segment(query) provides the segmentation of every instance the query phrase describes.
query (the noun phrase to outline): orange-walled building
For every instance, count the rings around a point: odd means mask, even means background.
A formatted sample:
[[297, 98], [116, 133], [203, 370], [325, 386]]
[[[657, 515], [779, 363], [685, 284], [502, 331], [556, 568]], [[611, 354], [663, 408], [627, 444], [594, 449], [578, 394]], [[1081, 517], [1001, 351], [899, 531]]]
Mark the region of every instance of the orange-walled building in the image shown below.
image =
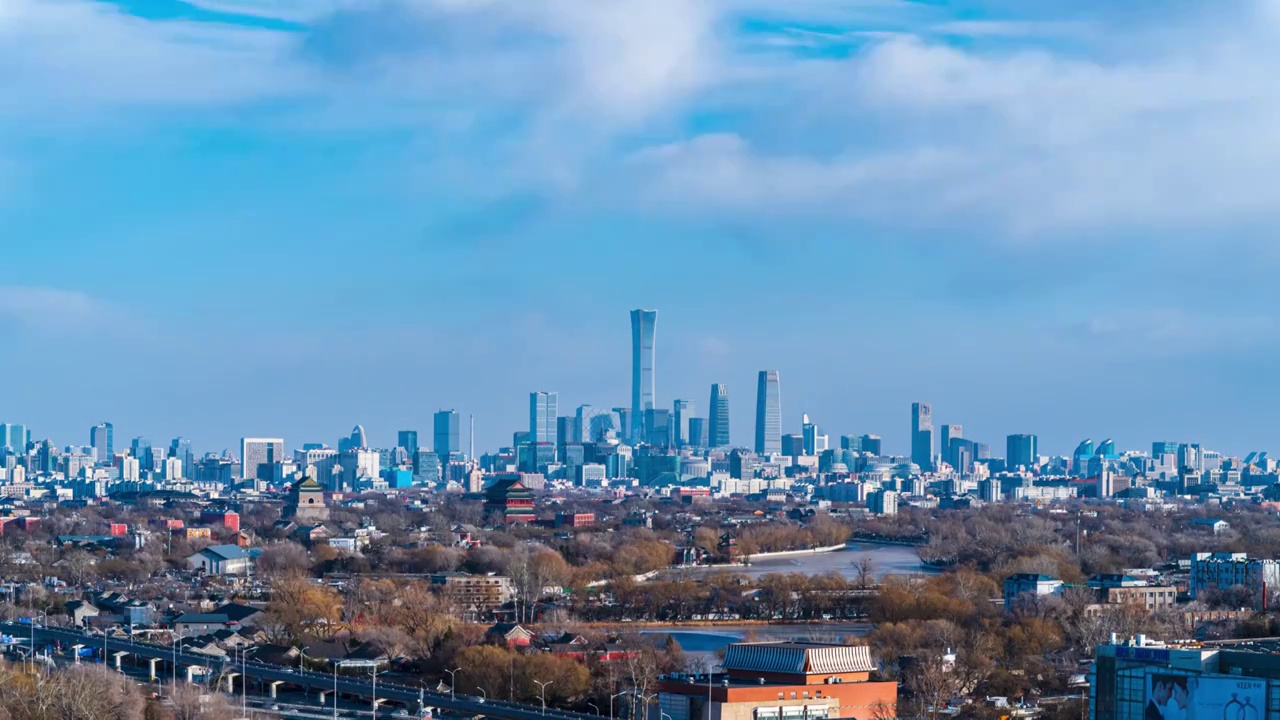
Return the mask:
[[658, 710], [672, 720], [826, 720], [830, 718], [855, 718], [859, 720], [877, 720], [896, 717], [898, 683], [870, 681], [870, 673], [876, 669], [867, 647], [810, 643], [774, 643], [737, 643], [729, 646], [723, 664], [724, 674], [687, 676], [662, 681], [658, 688]]

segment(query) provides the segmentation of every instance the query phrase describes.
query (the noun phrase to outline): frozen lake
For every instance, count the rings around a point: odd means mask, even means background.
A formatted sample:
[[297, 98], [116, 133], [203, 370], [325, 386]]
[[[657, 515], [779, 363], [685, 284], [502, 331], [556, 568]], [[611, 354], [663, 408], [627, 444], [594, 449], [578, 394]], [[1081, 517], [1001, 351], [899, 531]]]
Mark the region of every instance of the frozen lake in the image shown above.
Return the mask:
[[857, 579], [858, 569], [864, 558], [870, 558], [877, 578], [893, 575], [933, 574], [938, 571], [923, 564], [914, 547], [871, 543], [852, 543], [844, 550], [839, 551], [753, 560], [751, 565], [728, 568], [691, 568], [691, 572], [700, 573], [726, 571], [757, 577], [770, 573], [799, 573], [817, 575], [835, 571], [847, 578]]

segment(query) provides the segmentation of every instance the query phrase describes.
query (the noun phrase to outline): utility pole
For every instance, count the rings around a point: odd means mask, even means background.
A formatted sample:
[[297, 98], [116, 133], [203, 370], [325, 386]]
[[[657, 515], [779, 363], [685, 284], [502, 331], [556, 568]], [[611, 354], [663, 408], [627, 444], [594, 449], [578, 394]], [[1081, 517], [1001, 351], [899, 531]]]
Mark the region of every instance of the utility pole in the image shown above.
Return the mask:
[[1082, 511], [1077, 510], [1076, 525], [1076, 554], [1078, 558], [1081, 551], [1081, 517]]

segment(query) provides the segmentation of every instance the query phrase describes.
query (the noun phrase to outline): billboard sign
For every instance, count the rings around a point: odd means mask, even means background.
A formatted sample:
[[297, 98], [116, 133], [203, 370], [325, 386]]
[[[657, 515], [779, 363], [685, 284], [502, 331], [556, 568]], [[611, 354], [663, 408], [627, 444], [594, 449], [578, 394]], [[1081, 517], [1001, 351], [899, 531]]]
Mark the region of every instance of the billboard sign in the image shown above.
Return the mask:
[[1143, 720], [1266, 720], [1267, 685], [1265, 680], [1258, 679], [1216, 676], [1192, 676], [1152, 673], [1147, 676], [1146, 698]]

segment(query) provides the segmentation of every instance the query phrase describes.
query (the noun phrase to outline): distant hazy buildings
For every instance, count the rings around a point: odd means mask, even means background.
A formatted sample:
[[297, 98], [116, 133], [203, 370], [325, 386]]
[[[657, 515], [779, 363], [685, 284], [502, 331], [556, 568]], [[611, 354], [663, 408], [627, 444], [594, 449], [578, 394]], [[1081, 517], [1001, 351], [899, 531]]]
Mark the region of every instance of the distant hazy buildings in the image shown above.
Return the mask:
[[556, 425], [558, 396], [556, 392], [532, 392], [530, 396], [529, 433], [531, 442], [535, 444], [552, 444], [556, 442], [557, 429]]
[[1035, 467], [1038, 463], [1038, 439], [1036, 435], [1024, 434], [1016, 434], [1007, 437], [1006, 464], [1008, 469], [1015, 470], [1021, 468], [1029, 470]]
[[707, 423], [707, 419], [698, 417], [691, 417], [689, 420], [689, 428], [687, 441], [687, 445], [694, 448], [704, 448], [708, 447]]
[[180, 461], [182, 466], [182, 473], [181, 477], [190, 479], [195, 477], [195, 456], [191, 441], [182, 437], [176, 437], [171, 440], [169, 451], [170, 459], [176, 459]]
[[708, 423], [708, 439], [707, 446], [712, 449], [730, 446], [729, 403], [729, 393], [726, 384], [712, 384], [711, 389]]
[[689, 424], [694, 412], [694, 403], [690, 400], [676, 399], [673, 404], [673, 430], [672, 435], [675, 447], [683, 447], [694, 444], [689, 442], [690, 429]]
[[90, 434], [90, 444], [94, 451], [96, 461], [102, 463], [110, 463], [114, 455], [114, 431], [112, 423], [103, 422], [92, 428]]
[[918, 402], [912, 404], [911, 441], [911, 460], [923, 471], [931, 471], [933, 463], [933, 429], [931, 407], [928, 403]]
[[673, 430], [672, 413], [666, 409], [658, 408], [650, 408], [644, 412], [644, 438], [648, 444], [657, 447], [668, 447], [672, 444]]
[[642, 430], [644, 412], [655, 407], [656, 323], [656, 311], [638, 309], [631, 312], [632, 337], [632, 411], [633, 435]]
[[273, 476], [273, 464], [284, 461], [285, 455], [284, 439], [279, 438], [242, 438], [241, 447], [242, 478], [269, 481]]
[[351, 449], [365, 449], [369, 448], [366, 434], [362, 425], [356, 425], [353, 430], [350, 436], [339, 441], [339, 451], [344, 452]]
[[145, 470], [153, 470], [155, 466], [154, 461], [155, 457], [152, 444], [150, 440], [144, 437], [134, 437], [131, 442], [131, 455], [138, 460], [141, 466]]
[[757, 454], [781, 453], [782, 420], [780, 390], [780, 375], [778, 370], [760, 371], [758, 378], [756, 423], [755, 432], [755, 450]]
[[[444, 463], [454, 454], [461, 452], [460, 441], [460, 419], [458, 414], [454, 409], [436, 411], [433, 421], [434, 450]], [[553, 407], [552, 412], [556, 412]]]
[[24, 453], [30, 440], [30, 434], [28, 429], [24, 425], [16, 424], [0, 424], [0, 448], [9, 450], [15, 453]]
[[404, 449], [411, 458], [415, 454], [419, 446], [419, 435], [417, 431], [409, 430], [399, 431], [397, 437], [397, 447]]
[[953, 467], [958, 469], [955, 459], [952, 452], [952, 439], [963, 438], [963, 426], [956, 424], [945, 424], [939, 427], [940, 435], [939, 452], [942, 456], [942, 459]]

